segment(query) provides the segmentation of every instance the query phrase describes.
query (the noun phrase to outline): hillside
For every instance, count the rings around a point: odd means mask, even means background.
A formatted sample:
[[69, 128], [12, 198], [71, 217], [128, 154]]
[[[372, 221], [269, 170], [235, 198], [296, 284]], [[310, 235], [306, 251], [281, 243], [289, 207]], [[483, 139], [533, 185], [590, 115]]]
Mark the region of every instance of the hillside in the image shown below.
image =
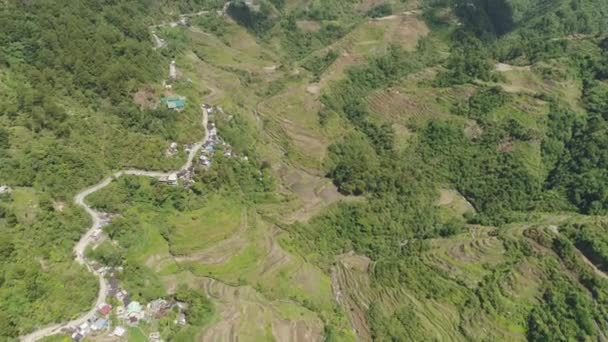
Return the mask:
[[[601, 340], [608, 339], [608, 172], [608, 36], [608, 4], [605, 0], [505, 1], [363, 0], [224, 0], [50, 1], [5, 1], [0, 17], [0, 138], [0, 340], [67, 340], [80, 335], [88, 341], [151, 340], [242, 341]], [[89, 313], [101, 315], [90, 323], [110, 325], [102, 329], [81, 328]], [[106, 313], [98, 313], [94, 303], [101, 299], [111, 305]], [[142, 317], [129, 301], [142, 303]]]

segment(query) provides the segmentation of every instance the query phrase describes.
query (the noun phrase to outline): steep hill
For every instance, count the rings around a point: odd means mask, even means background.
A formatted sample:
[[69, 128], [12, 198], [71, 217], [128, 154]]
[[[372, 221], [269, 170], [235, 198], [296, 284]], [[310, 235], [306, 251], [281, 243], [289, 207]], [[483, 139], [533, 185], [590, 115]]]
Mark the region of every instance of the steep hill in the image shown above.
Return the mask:
[[[0, 125], [0, 339], [13, 340], [54, 322], [65, 322], [90, 310], [98, 288], [95, 275], [73, 260], [73, 247], [90, 224], [85, 212], [72, 202], [74, 194], [121, 169], [165, 171], [178, 169], [186, 161], [188, 144], [201, 140], [200, 113], [204, 109], [214, 136], [192, 170], [173, 186], [171, 180], [124, 176], [84, 199], [109, 220], [84, 257], [110, 269], [109, 278], [142, 304], [159, 298], [189, 302], [186, 325], [177, 325], [177, 310], [128, 330], [129, 339], [137, 340], [158, 332], [164, 340], [390, 341], [451, 340], [603, 340], [608, 338], [607, 214], [608, 46], [605, 35], [608, 4], [605, 0], [405, 1], [348, 0], [164, 1], [8, 1], [0, 17]], [[186, 101], [182, 111], [166, 109], [168, 97]], [[108, 340], [111, 329], [86, 336], [92, 340]], [[122, 322], [115, 308], [110, 314], [115, 322]]]

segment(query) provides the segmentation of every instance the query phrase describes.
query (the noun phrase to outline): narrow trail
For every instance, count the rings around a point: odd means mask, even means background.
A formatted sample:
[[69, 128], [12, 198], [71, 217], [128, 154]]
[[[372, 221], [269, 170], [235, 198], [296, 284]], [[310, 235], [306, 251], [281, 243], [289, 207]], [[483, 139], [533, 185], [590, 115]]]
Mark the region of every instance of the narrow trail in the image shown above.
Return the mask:
[[92, 186], [81, 191], [75, 196], [74, 201], [77, 205], [83, 208], [92, 219], [92, 225], [74, 247], [75, 261], [80, 264], [85, 266], [90, 272], [97, 276], [100, 284], [98, 295], [94, 305], [89, 311], [77, 318], [71, 321], [54, 324], [20, 337], [20, 341], [27, 342], [36, 341], [46, 337], [60, 333], [63, 329], [75, 328], [84, 323], [94, 316], [99, 306], [107, 301], [109, 285], [103, 274], [94, 270], [89, 260], [84, 257], [85, 250], [93, 241], [93, 236], [96, 231], [102, 228], [102, 223], [101, 214], [90, 207], [85, 201], [86, 197], [108, 186], [113, 180], [125, 175], [132, 175], [155, 178], [166, 177], [174, 173], [192, 168], [194, 158], [209, 137], [208, 124], [208, 113], [201, 105], [202, 117], [202, 126], [204, 130], [204, 135], [202, 140], [194, 144], [189, 153], [186, 163], [178, 170], [171, 172], [165, 172], [141, 170], [127, 170], [119, 171]]

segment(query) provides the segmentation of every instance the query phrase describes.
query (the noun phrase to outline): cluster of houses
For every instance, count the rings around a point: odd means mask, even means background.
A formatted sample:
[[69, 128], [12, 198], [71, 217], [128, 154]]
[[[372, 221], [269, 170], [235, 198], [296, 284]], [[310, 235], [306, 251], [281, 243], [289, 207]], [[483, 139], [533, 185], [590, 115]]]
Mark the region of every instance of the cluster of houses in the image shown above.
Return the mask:
[[[204, 104], [200, 107], [207, 113], [209, 119], [208, 128], [208, 137], [202, 146], [201, 153], [198, 158], [198, 163], [194, 163], [190, 168], [172, 173], [159, 179], [161, 182], [176, 186], [180, 180], [187, 187], [194, 182], [192, 177], [196, 168], [208, 169], [211, 165], [213, 156], [220, 147], [225, 157], [234, 157], [233, 148], [221, 138], [218, 134], [217, 128], [212, 121], [216, 112], [222, 112], [221, 107]], [[179, 146], [177, 142], [171, 142], [164, 154], [168, 157], [172, 157], [178, 153]], [[195, 145], [191, 144], [184, 144], [184, 152], [189, 155]]]
[[[82, 341], [87, 335], [108, 334], [112, 337], [123, 337], [127, 332], [127, 327], [135, 327], [141, 322], [148, 322], [162, 318], [177, 308], [177, 314], [173, 324], [184, 326], [188, 323], [184, 312], [187, 308], [187, 304], [175, 301], [160, 298], [153, 301], [144, 306], [137, 301], [131, 301], [125, 290], [120, 290], [113, 295], [118, 299], [121, 304], [114, 308], [112, 305], [105, 303], [98, 307], [94, 315], [85, 322], [70, 332], [71, 336], [74, 341]], [[149, 341], [162, 342], [160, 332], [151, 332], [149, 335]], [[118, 322], [116, 326], [112, 329], [112, 322]]]
[[204, 168], [209, 168], [211, 165], [211, 159], [216, 150], [220, 145], [223, 149], [223, 155], [227, 157], [233, 157], [233, 150], [231, 146], [221, 139], [218, 134], [217, 129], [215, 125], [211, 120], [215, 117], [215, 112], [222, 111], [221, 107], [217, 106], [212, 106], [207, 104], [203, 104], [202, 109], [206, 111], [210, 121], [208, 125], [208, 133], [209, 135], [204, 145], [203, 146], [201, 154], [199, 158], [200, 165]]

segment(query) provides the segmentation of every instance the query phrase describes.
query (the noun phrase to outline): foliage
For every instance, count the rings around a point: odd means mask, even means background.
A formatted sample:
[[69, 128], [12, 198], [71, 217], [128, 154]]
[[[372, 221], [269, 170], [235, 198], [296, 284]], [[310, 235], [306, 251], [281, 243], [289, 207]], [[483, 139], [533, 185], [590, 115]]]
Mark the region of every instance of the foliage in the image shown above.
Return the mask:
[[584, 340], [597, 338], [597, 331], [596, 322], [603, 321], [602, 315], [594, 305], [591, 299], [580, 290], [572, 286], [561, 276], [553, 274], [543, 294], [543, 302], [530, 312], [527, 336], [529, 341], [542, 341], [553, 340], [557, 341], [576, 340]]
[[175, 294], [175, 299], [188, 305], [187, 311], [186, 312], [187, 320], [191, 325], [203, 326], [207, 323], [209, 323], [213, 317], [215, 310], [213, 303], [203, 294], [197, 291], [192, 290], [183, 286], [178, 288], [177, 292]]
[[381, 4], [374, 7], [367, 12], [367, 16], [374, 18], [384, 17], [393, 14], [393, 10], [391, 4], [387, 2]]
[[489, 60], [490, 56], [486, 46], [480, 40], [463, 30], [457, 30], [453, 35], [453, 44], [450, 55], [447, 61], [446, 70], [439, 74], [436, 81], [439, 86], [447, 86], [468, 83], [477, 80], [489, 81], [495, 78], [492, 72], [492, 66]]
[[382, 311], [381, 307], [376, 303], [372, 303], [367, 313], [367, 318], [372, 330], [372, 338], [376, 341], [388, 341], [415, 340], [426, 337], [427, 331], [421, 325], [420, 320], [413, 312], [417, 309], [412, 306], [400, 308], [391, 315], [387, 317]]
[[[20, 197], [25, 196], [20, 189], [11, 194], [20, 198], [4, 197], [0, 199], [1, 214], [0, 219], [0, 255], [2, 260], [0, 264], [0, 309], [2, 317], [0, 324], [0, 338], [10, 340], [36, 327], [75, 315], [94, 300], [97, 283], [95, 278], [88, 273], [84, 267], [72, 265], [72, 248], [89, 221], [76, 207], [66, 206], [62, 212], [55, 210], [50, 199], [40, 199], [34, 195], [23, 204]], [[21, 217], [22, 206], [37, 205], [41, 210]]]
[[[299, 28], [296, 23], [296, 17], [292, 15], [281, 20], [280, 25], [283, 35], [282, 44], [286, 53], [292, 58], [297, 59], [303, 58], [315, 50], [320, 49], [330, 44], [343, 36], [347, 33], [348, 29], [337, 22], [321, 23], [321, 28], [314, 32], [306, 32]], [[331, 52], [325, 57], [325, 61], [320, 61], [326, 64], [331, 57]]]
[[315, 81], [318, 81], [320, 77], [329, 66], [331, 66], [338, 57], [338, 53], [333, 50], [329, 50], [324, 56], [314, 56], [307, 60], [303, 65], [303, 67], [312, 73]]
[[256, 35], [261, 36], [271, 29], [274, 24], [271, 15], [271, 6], [266, 2], [262, 0], [259, 11], [250, 7], [243, 0], [239, 1], [230, 2], [228, 6], [227, 12], [236, 22], [245, 27]]
[[565, 234], [572, 243], [590, 260], [600, 269], [604, 271], [608, 271], [608, 239], [606, 239], [606, 226], [604, 222], [599, 222], [596, 224], [571, 224], [561, 228], [560, 231]]

